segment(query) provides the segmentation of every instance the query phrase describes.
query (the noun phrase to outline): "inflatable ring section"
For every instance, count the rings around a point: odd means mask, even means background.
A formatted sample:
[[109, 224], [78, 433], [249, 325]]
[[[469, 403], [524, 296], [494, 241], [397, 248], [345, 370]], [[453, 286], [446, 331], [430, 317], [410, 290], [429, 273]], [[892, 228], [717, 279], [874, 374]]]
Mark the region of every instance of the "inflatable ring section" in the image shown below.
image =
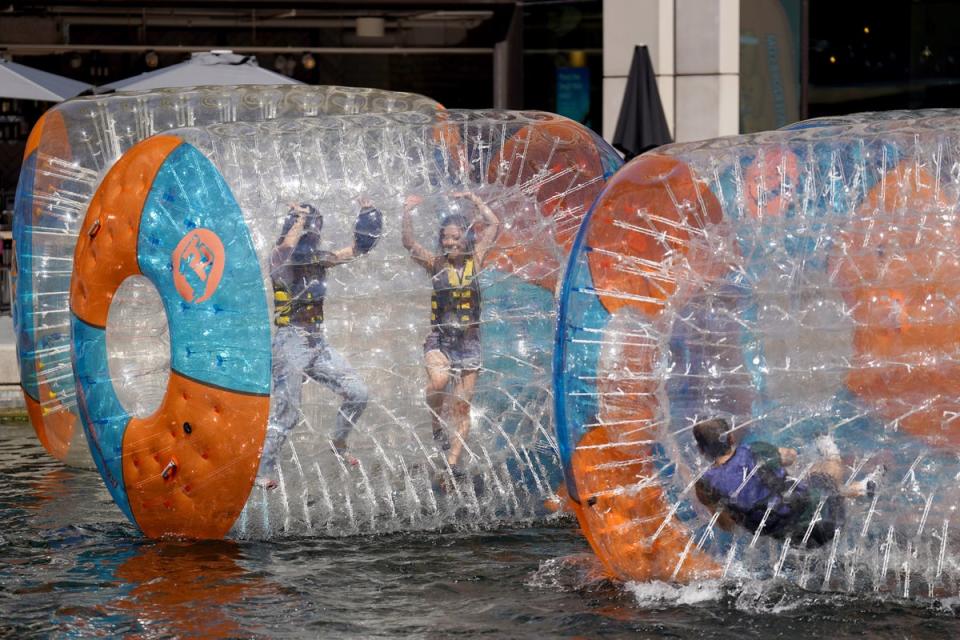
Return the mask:
[[433, 100], [414, 94], [348, 87], [293, 85], [245, 85], [166, 89], [75, 98], [59, 104], [47, 111], [31, 132], [18, 187], [13, 222], [16, 251], [17, 281], [14, 322], [17, 335], [20, 378], [30, 419], [44, 447], [52, 456], [72, 466], [94, 468], [80, 423], [72, 372], [69, 324], [70, 261], [74, 253], [81, 221], [104, 175], [125, 152], [144, 139], [179, 128], [227, 122], [250, 122], [331, 114], [408, 112], [432, 115], [443, 107]]
[[[252, 240], [236, 200], [216, 169], [197, 149], [174, 136], [160, 135], [135, 145], [109, 172], [92, 200], [78, 237], [70, 295], [73, 352], [80, 416], [97, 466], [111, 494], [126, 516], [148, 536], [177, 535], [198, 538], [218, 538], [225, 535], [242, 509], [255, 479], [269, 411], [271, 349], [268, 304]], [[158, 411], [147, 417], [131, 417], [121, 406], [108, 371], [106, 319], [114, 295], [127, 277], [145, 275], [162, 297], [170, 334], [171, 368], [168, 385]]]
[[50, 315], [49, 296], [44, 288], [59, 287], [54, 275], [41, 280], [36, 278], [37, 264], [50, 260], [46, 253], [63, 256], [56, 233], [57, 223], [34, 189], [38, 178], [54, 183], [55, 179], [48, 176], [40, 158], [53, 153], [67, 160], [71, 158], [63, 118], [59, 112], [50, 111], [43, 115], [32, 130], [26, 146], [15, 202], [13, 221], [14, 255], [12, 312], [21, 385], [28, 414], [43, 447], [55, 457], [75, 466], [92, 466], [75, 413], [71, 410], [74, 394], [69, 362], [61, 359], [56, 343], [66, 341], [66, 332], [58, 328], [58, 319]]
[[16, 256], [12, 275], [14, 292], [12, 313], [14, 326], [17, 336], [16, 344], [21, 386], [31, 421], [44, 426], [36, 431], [44, 447], [58, 457], [64, 456], [69, 446], [69, 437], [51, 440], [52, 429], [47, 429], [42, 419], [41, 395], [37, 373], [36, 335], [30, 315], [35, 299], [31, 279], [19, 277], [21, 272], [32, 273], [32, 229], [30, 225], [16, 224], [17, 220], [33, 218], [33, 186], [36, 175], [37, 146], [44, 121], [43, 116], [32, 131], [25, 150], [15, 204], [13, 239]]
[[[724, 214], [710, 190], [692, 179], [689, 169], [676, 159], [662, 156], [644, 156], [623, 168], [608, 184], [584, 222], [576, 238], [561, 292], [554, 373], [558, 436], [570, 504], [591, 544], [612, 575], [634, 579], [689, 579], [717, 573], [717, 564], [694, 546], [693, 533], [675, 519], [662, 517], [672, 505], [663, 484], [653, 481], [637, 486], [637, 477], [659, 478], [655, 437], [641, 435], [657, 414], [657, 381], [653, 373], [661, 345], [640, 332], [616, 326], [615, 316], [623, 310], [645, 322], [654, 322], [677, 291], [675, 282], [664, 273], [673, 256], [682, 258], [690, 253], [690, 237], [707, 225], [718, 223]], [[674, 216], [652, 217], [643, 233], [629, 233], [638, 227], [620, 220], [622, 211], [674, 212]], [[657, 202], [668, 197], [699, 204], [686, 220], [670, 201]], [[616, 343], [617, 354], [602, 354], [605, 344]], [[623, 489], [636, 487], [636, 494]]]

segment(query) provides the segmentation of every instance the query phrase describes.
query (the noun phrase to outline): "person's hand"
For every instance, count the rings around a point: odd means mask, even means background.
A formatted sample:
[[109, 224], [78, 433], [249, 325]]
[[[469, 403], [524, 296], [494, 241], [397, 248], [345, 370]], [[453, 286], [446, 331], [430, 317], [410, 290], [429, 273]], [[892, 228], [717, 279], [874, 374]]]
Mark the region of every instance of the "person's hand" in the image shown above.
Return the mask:
[[290, 212], [298, 214], [300, 222], [304, 220], [305, 214], [309, 213], [309, 209], [301, 204], [299, 203], [288, 203], [288, 207]]
[[358, 216], [354, 228], [354, 255], [362, 255], [368, 253], [378, 242], [383, 233], [383, 218], [381, 212], [373, 207], [367, 207]]
[[408, 210], [412, 209], [418, 206], [423, 202], [423, 198], [421, 196], [414, 194], [408, 194], [404, 201], [404, 208]]
[[475, 193], [471, 191], [461, 191], [459, 192], [455, 192], [450, 195], [455, 198], [459, 198], [469, 200], [479, 207], [483, 207], [485, 205], [485, 201], [481, 197]]
[[781, 464], [785, 467], [792, 466], [796, 462], [798, 455], [797, 450], [792, 448], [779, 448], [778, 450], [781, 460]]
[[293, 223], [283, 236], [289, 242], [298, 238], [306, 227], [306, 217], [307, 209], [296, 203], [287, 203], [290, 214], [295, 214], [296, 217]]

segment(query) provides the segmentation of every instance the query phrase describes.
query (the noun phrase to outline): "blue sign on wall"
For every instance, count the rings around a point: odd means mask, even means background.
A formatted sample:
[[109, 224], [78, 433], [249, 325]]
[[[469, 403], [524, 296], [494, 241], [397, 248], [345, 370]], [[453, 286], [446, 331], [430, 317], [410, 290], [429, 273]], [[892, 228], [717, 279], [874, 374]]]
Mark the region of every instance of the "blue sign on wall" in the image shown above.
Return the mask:
[[562, 67], [557, 69], [556, 84], [556, 91], [557, 95], [556, 108], [557, 113], [578, 122], [586, 124], [587, 117], [590, 109], [590, 72], [588, 67]]

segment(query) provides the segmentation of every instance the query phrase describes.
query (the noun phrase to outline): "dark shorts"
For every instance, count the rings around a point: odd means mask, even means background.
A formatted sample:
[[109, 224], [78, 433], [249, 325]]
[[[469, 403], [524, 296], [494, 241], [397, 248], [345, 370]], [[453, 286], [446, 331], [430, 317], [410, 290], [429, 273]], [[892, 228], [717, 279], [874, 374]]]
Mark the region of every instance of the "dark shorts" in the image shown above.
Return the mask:
[[[805, 482], [798, 486], [795, 496], [788, 503], [791, 509], [790, 514], [783, 518], [771, 534], [779, 538], [789, 537], [798, 544], [810, 529], [807, 547], [820, 547], [832, 540], [838, 527], [843, 524], [845, 517], [845, 499], [839, 493], [839, 488], [833, 478], [825, 474], [813, 473]], [[822, 499], [824, 501], [817, 522], [810, 528], [810, 524]]]
[[482, 367], [482, 352], [478, 331], [469, 331], [461, 333], [453, 333], [434, 328], [426, 338], [423, 349], [425, 354], [431, 351], [439, 351], [449, 360], [451, 369], [464, 371], [477, 370]]

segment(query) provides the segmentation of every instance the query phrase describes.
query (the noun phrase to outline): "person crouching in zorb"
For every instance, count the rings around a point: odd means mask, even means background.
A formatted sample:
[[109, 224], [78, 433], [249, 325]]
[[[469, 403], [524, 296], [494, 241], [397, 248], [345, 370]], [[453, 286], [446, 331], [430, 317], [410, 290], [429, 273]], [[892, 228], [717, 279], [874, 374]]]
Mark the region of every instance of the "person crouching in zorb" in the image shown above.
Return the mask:
[[780, 447], [761, 441], [739, 444], [731, 437], [733, 430], [724, 418], [713, 418], [693, 425], [693, 433], [699, 452], [713, 463], [695, 483], [697, 499], [713, 513], [719, 513], [717, 522], [725, 530], [732, 531], [735, 523], [749, 532], [784, 540], [789, 537], [810, 548], [820, 547], [831, 541], [845, 519], [845, 499], [872, 498], [885, 469], [881, 465], [859, 482], [844, 483], [845, 469], [838, 448], [829, 433], [820, 436], [815, 440], [820, 459], [810, 465], [803, 478], [790, 476], [787, 471], [798, 459], [797, 449]]
[[342, 355], [332, 348], [325, 339], [323, 307], [326, 291], [327, 270], [334, 266], [345, 264], [370, 251], [376, 244], [382, 232], [382, 215], [367, 198], [361, 198], [353, 245], [331, 251], [320, 248], [323, 216], [310, 204], [292, 204], [270, 259], [275, 304], [274, 321], [278, 328], [274, 337], [273, 352], [283, 356], [274, 359], [272, 370], [275, 402], [274, 419], [267, 429], [258, 475], [258, 484], [269, 489], [275, 488], [277, 457], [287, 438], [299, 422], [302, 387], [307, 377], [331, 389], [344, 399], [338, 410], [332, 442], [336, 454], [353, 466], [357, 460], [346, 452], [348, 435], [367, 406], [368, 387]]

